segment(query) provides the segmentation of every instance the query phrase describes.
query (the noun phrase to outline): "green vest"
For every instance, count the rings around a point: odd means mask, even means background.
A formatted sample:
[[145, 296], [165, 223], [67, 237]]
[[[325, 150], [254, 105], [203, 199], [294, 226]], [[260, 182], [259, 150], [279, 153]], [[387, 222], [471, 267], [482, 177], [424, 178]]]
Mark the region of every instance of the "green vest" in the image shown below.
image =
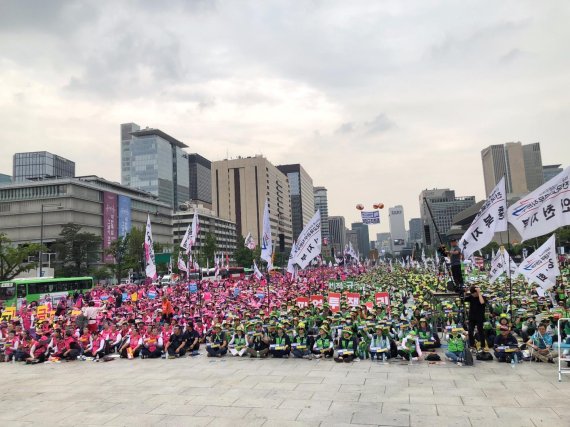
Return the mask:
[[240, 337], [236, 335], [234, 338], [234, 346], [237, 347], [245, 347], [246, 343], [245, 337]]
[[316, 341], [317, 347], [321, 349], [324, 349], [329, 348], [330, 344], [330, 339], [329, 337], [325, 337], [323, 340], [319, 335], [319, 337]]
[[284, 336], [280, 337], [278, 335], [275, 339], [276, 344], [279, 345], [285, 345], [286, 343], [286, 337]]
[[352, 350], [354, 345], [354, 341], [351, 339], [347, 340], [343, 339], [340, 342], [340, 347], [341, 349], [345, 349]]

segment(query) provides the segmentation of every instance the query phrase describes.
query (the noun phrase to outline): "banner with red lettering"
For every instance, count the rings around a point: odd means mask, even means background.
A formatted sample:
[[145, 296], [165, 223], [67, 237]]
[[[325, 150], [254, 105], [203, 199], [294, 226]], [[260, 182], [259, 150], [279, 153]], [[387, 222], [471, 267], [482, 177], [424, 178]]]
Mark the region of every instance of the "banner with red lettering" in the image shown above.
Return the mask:
[[386, 292], [377, 292], [375, 295], [376, 305], [384, 305], [389, 306], [390, 302], [389, 294]]
[[296, 304], [298, 308], [307, 308], [309, 303], [309, 298], [307, 297], [297, 297], [296, 300]]
[[321, 295], [311, 295], [310, 298], [310, 302], [313, 306], [318, 307], [322, 307], [324, 303], [324, 297]]
[[358, 293], [346, 293], [347, 301], [349, 306], [354, 307], [356, 307], [360, 305], [360, 294]]
[[340, 302], [341, 294], [339, 293], [329, 293], [328, 296], [328, 303], [330, 308], [332, 312], [336, 312], [340, 311]]

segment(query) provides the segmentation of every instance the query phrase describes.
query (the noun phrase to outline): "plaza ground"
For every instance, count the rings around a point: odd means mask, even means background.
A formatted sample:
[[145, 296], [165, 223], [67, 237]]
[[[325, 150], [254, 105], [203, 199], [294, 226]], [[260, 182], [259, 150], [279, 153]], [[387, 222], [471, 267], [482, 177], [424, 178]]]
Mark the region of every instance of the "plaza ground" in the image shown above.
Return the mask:
[[559, 384], [555, 364], [524, 363], [513, 368], [509, 365], [492, 362], [477, 362], [475, 367], [459, 367], [449, 363], [431, 364], [425, 361], [412, 365], [397, 360], [386, 365], [369, 361], [347, 364], [337, 364], [330, 360], [290, 360], [210, 359], [203, 356], [171, 360], [115, 360], [107, 363], [77, 362], [28, 366], [8, 363], [0, 364], [0, 424], [13, 427], [23, 425], [60, 426], [85, 425], [126, 426], [161, 425], [184, 426], [332, 426], [339, 425], [442, 426], [570, 426], [570, 375]]

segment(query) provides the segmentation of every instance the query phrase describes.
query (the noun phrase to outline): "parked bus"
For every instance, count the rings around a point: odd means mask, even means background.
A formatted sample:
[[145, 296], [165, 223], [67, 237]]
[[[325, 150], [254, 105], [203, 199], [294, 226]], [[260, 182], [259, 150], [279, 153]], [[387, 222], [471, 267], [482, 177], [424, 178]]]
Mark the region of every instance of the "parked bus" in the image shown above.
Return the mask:
[[15, 279], [10, 281], [0, 282], [0, 302], [6, 307], [15, 306], [19, 309], [24, 298], [29, 303], [35, 301], [50, 299], [54, 306], [59, 300], [67, 295], [71, 295], [77, 292], [84, 292], [93, 289], [93, 277], [72, 277], [70, 278], [37, 278]]

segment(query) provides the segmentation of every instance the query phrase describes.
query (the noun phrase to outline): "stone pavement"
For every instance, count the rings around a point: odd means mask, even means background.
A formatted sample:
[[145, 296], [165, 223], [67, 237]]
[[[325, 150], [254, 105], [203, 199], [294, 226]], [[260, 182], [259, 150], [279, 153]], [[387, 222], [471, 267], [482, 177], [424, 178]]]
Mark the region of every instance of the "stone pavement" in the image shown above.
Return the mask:
[[429, 365], [426, 361], [409, 366], [406, 362], [394, 361], [387, 365], [368, 361], [349, 364], [337, 364], [330, 360], [291, 360], [209, 359], [203, 356], [172, 360], [116, 360], [106, 363], [78, 362], [29, 366], [0, 363], [0, 425], [13, 427], [23, 425], [61, 426], [84, 425], [127, 426], [161, 425], [184, 426], [334, 426], [338, 425], [443, 426], [570, 426], [570, 376], [563, 377], [563, 382], [558, 384], [555, 364], [523, 363], [513, 369], [508, 365], [495, 362], [476, 362], [475, 367], [460, 367], [447, 363]]

